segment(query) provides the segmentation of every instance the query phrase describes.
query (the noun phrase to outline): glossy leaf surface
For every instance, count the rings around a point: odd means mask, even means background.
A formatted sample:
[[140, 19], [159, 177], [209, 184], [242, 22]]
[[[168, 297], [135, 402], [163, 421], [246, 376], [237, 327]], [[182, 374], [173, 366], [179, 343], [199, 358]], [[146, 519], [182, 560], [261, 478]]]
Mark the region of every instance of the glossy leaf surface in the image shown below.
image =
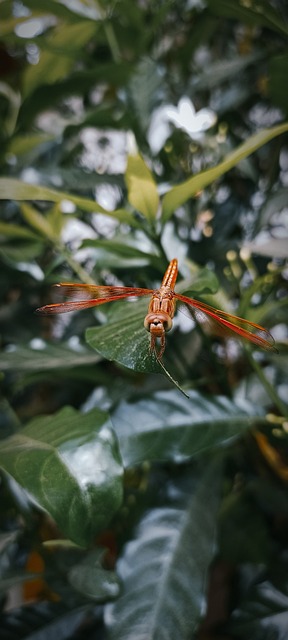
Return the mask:
[[133, 466], [145, 460], [166, 460], [180, 463], [200, 454], [231, 442], [242, 434], [256, 422], [263, 419], [261, 410], [248, 402], [234, 402], [223, 396], [209, 398], [196, 391], [189, 391], [189, 399], [185, 399], [175, 390], [169, 391], [157, 392], [151, 397], [133, 401], [123, 401], [112, 415], [112, 421], [118, 438], [121, 453], [125, 466]]
[[203, 611], [203, 607], [206, 591], [207, 572], [215, 550], [215, 541], [216, 515], [220, 497], [221, 470], [215, 465], [206, 467], [198, 480], [198, 485], [189, 502], [186, 509], [164, 508], [153, 510], [143, 519], [136, 533], [136, 538], [127, 545], [117, 568], [123, 583], [123, 593], [114, 605], [108, 605], [106, 609], [106, 622], [110, 632], [109, 639], [142, 640], [174, 640], [178, 638], [187, 640], [193, 636]]
[[0, 455], [0, 464], [5, 471], [12, 475], [55, 520], [61, 531], [74, 542], [84, 546], [88, 544], [95, 532], [107, 524], [122, 502], [122, 469], [117, 446], [113, 433], [110, 428], [107, 414], [96, 409], [84, 416], [68, 406], [55, 415], [36, 418], [20, 432], [1, 442]]

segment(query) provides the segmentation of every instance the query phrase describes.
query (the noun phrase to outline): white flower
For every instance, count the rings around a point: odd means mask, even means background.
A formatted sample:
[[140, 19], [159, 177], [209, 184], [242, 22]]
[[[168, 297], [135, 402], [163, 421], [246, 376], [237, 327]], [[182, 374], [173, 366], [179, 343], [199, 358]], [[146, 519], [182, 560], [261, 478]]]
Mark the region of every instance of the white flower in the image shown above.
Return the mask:
[[205, 108], [202, 109], [196, 113], [194, 106], [190, 99], [184, 96], [180, 100], [177, 108], [172, 106], [167, 106], [166, 111], [168, 120], [172, 122], [176, 126], [184, 130], [192, 138], [200, 138], [204, 131], [205, 131], [213, 126], [217, 120], [217, 116], [211, 109]]
[[170, 123], [183, 130], [194, 140], [200, 139], [205, 131], [210, 128], [216, 123], [217, 119], [215, 112], [208, 108], [204, 108], [196, 112], [192, 102], [188, 97], [184, 96], [180, 100], [177, 107], [170, 105], [165, 105], [160, 107], [153, 112], [147, 137], [151, 149], [156, 155], [163, 146], [171, 132]]

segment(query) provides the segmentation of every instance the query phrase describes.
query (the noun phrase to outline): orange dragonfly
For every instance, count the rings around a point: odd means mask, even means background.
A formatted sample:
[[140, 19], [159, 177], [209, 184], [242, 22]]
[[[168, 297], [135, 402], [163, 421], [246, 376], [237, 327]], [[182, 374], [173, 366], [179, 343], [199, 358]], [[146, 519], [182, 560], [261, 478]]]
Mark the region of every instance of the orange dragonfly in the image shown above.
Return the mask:
[[[50, 304], [37, 309], [36, 313], [43, 315], [50, 315], [80, 310], [131, 297], [140, 297], [151, 295], [147, 314], [144, 321], [144, 327], [151, 335], [150, 346], [151, 352], [155, 353], [157, 359], [161, 359], [165, 350], [165, 337], [167, 332], [171, 330], [175, 311], [176, 301], [186, 304], [190, 309], [197, 322], [208, 324], [213, 333], [226, 337], [236, 334], [241, 337], [266, 350], [277, 352], [272, 335], [264, 328], [246, 320], [217, 309], [197, 300], [175, 293], [174, 289], [178, 273], [178, 264], [177, 259], [173, 259], [168, 266], [159, 290], [129, 287], [108, 286], [71, 283], [61, 283], [56, 285], [66, 297], [70, 297], [72, 301]], [[157, 351], [157, 342], [158, 338], [161, 343]]]

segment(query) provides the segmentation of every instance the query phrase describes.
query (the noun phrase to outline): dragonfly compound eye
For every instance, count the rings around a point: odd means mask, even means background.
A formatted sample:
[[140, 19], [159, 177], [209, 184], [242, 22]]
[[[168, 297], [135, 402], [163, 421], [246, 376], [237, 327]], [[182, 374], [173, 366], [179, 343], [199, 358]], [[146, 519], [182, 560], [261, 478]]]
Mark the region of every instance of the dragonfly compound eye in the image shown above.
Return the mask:
[[172, 320], [168, 314], [164, 312], [159, 311], [159, 312], [147, 314], [147, 315], [144, 321], [144, 326], [146, 330], [158, 337], [162, 335], [168, 331], [172, 328]]

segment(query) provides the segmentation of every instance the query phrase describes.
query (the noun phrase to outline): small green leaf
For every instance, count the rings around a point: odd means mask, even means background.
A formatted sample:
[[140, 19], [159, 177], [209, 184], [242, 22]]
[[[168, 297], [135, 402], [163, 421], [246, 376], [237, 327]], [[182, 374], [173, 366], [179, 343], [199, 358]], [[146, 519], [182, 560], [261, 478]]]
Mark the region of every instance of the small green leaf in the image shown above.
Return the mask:
[[123, 592], [116, 602], [107, 606], [105, 612], [105, 619], [111, 640], [123, 639], [128, 640], [140, 639], [175, 640], [179, 638], [187, 639], [193, 637], [201, 617], [206, 594], [208, 569], [215, 552], [216, 517], [220, 498], [222, 471], [219, 464], [210, 464], [203, 469], [197, 480], [197, 486], [186, 508], [161, 508], [152, 510], [143, 519], [139, 526], [134, 540], [128, 543], [118, 564], [117, 570], [123, 583]]
[[38, 232], [45, 238], [47, 238], [53, 242], [57, 237], [53, 227], [45, 216], [37, 211], [35, 208], [30, 205], [26, 204], [22, 204], [21, 211], [22, 214], [27, 223]]
[[177, 391], [168, 391], [156, 392], [151, 397], [140, 400], [121, 402], [112, 415], [112, 421], [119, 440], [121, 455], [126, 467], [133, 466], [147, 460], [158, 460], [183, 462], [206, 451], [213, 450], [228, 443], [241, 435], [257, 421], [262, 420], [263, 413], [260, 407], [248, 402], [235, 402], [223, 396], [210, 397], [193, 390], [189, 392], [189, 399], [184, 399]]
[[119, 580], [115, 573], [104, 569], [102, 565], [102, 561], [104, 553], [104, 549], [96, 549], [84, 557], [84, 559], [72, 567], [68, 573], [68, 579], [73, 588], [82, 594], [85, 598], [89, 598], [95, 601], [101, 601], [113, 598], [119, 595], [120, 587]]
[[39, 241], [39, 235], [33, 232], [25, 227], [11, 223], [4, 222], [0, 222], [0, 235], [9, 238], [20, 239], [35, 240]]
[[0, 451], [0, 465], [8, 473], [23, 487], [28, 491], [39, 504], [44, 509], [54, 518], [59, 528], [65, 535], [78, 544], [84, 546], [88, 544], [96, 531], [106, 526], [122, 501], [122, 468], [116, 443], [107, 414], [96, 409], [84, 415], [68, 406], [54, 415], [36, 418], [20, 432], [1, 442]]
[[216, 166], [195, 175], [166, 193], [163, 199], [163, 214], [162, 219], [164, 224], [168, 220], [176, 209], [196, 194], [239, 163], [242, 160], [253, 153], [259, 148], [277, 136], [288, 131], [288, 122], [271, 128], [262, 130], [250, 137], [236, 149], [227, 155], [225, 159]]
[[43, 146], [48, 145], [51, 141], [55, 140], [56, 134], [40, 133], [30, 133], [29, 135], [25, 134], [17, 135], [10, 139], [7, 151], [10, 153], [14, 154], [18, 157], [30, 153], [35, 150], [43, 150]]
[[181, 281], [177, 287], [177, 291], [181, 292], [181, 294], [185, 293], [185, 295], [190, 294], [192, 298], [195, 293], [200, 291], [203, 292], [216, 293], [219, 288], [219, 282], [215, 273], [215, 272], [210, 269], [205, 267], [201, 269], [197, 269], [197, 271], [189, 280], [185, 280]]
[[130, 155], [128, 158], [126, 173], [125, 178], [128, 190], [128, 199], [130, 203], [136, 210], [141, 212], [149, 222], [154, 222], [159, 206], [159, 198], [156, 184], [149, 169], [140, 155]]

